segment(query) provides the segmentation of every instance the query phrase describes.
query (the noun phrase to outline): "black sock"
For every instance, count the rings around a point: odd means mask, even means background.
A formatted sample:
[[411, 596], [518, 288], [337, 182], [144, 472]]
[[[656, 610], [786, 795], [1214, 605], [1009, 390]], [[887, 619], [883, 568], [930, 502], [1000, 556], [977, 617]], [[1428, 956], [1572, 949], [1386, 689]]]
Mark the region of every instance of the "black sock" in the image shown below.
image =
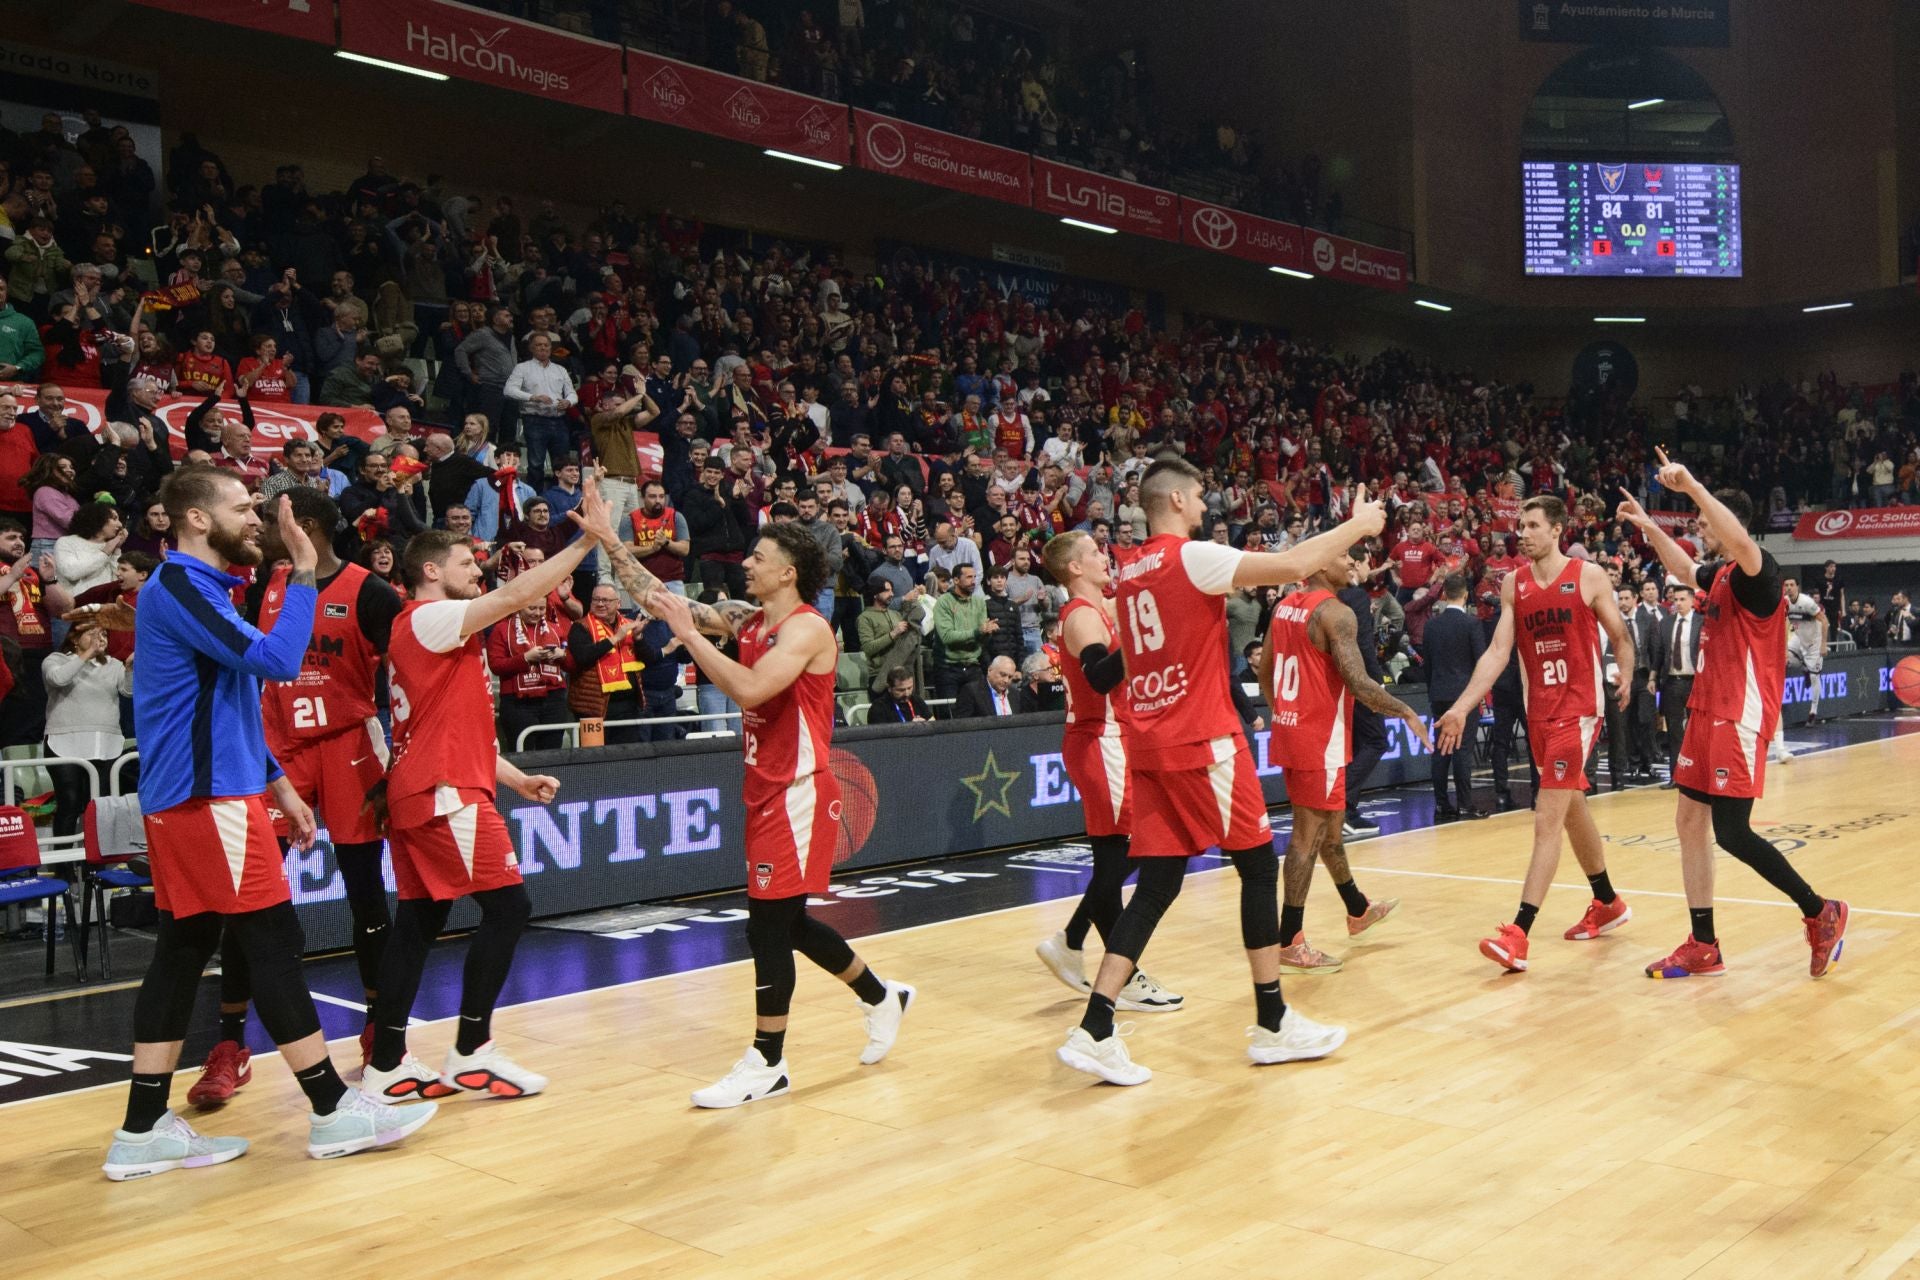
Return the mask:
[[394, 1027], [376, 1023], [371, 1063], [374, 1069], [385, 1071], [397, 1068], [407, 1052], [406, 1026]]
[[491, 1039], [490, 1014], [475, 1016], [462, 1014], [459, 1019], [455, 1049], [460, 1055], [472, 1055]]
[[1114, 999], [1095, 992], [1090, 997], [1080, 1026], [1095, 1040], [1105, 1040], [1113, 1035], [1115, 1006]]
[[868, 967], [851, 982], [850, 986], [858, 998], [864, 1003], [870, 1005], [877, 1005], [886, 997], [885, 983]]
[[1689, 908], [1690, 926], [1692, 937], [1697, 942], [1711, 944], [1717, 943], [1717, 935], [1715, 931], [1713, 907], [1707, 908]]
[[753, 1048], [757, 1049], [769, 1066], [779, 1063], [784, 1055], [784, 1047], [785, 1029], [775, 1031], [757, 1030], [753, 1040]]
[[1276, 979], [1270, 983], [1254, 983], [1257, 1022], [1265, 1030], [1278, 1032], [1286, 1007], [1282, 994], [1280, 981]]
[[1303, 929], [1304, 906], [1296, 906], [1283, 903], [1280, 918], [1280, 934], [1282, 946], [1290, 946]]
[[220, 1040], [244, 1044], [246, 1011], [243, 1007], [240, 1011], [230, 1013], [223, 1010], [219, 1016]]
[[1091, 918], [1081, 904], [1070, 918], [1063, 931], [1065, 942], [1068, 948], [1076, 951], [1083, 950], [1086, 937], [1092, 926]]
[[1535, 905], [1522, 901], [1513, 923], [1524, 933], [1529, 933], [1534, 922], [1539, 908]]
[[1613, 903], [1617, 895], [1611, 884], [1608, 872], [1604, 869], [1600, 872], [1587, 877], [1594, 897], [1602, 903], [1608, 905]]
[[129, 1133], [144, 1133], [150, 1131], [168, 1109], [172, 1074], [167, 1072], [133, 1074], [122, 1128]]
[[1343, 901], [1347, 914], [1351, 917], [1357, 917], [1364, 914], [1369, 904], [1369, 900], [1352, 879], [1342, 882], [1337, 882], [1335, 886]]
[[347, 1091], [330, 1058], [323, 1058], [320, 1062], [295, 1073], [295, 1078], [307, 1096], [314, 1114], [324, 1116], [332, 1114], [346, 1095]]

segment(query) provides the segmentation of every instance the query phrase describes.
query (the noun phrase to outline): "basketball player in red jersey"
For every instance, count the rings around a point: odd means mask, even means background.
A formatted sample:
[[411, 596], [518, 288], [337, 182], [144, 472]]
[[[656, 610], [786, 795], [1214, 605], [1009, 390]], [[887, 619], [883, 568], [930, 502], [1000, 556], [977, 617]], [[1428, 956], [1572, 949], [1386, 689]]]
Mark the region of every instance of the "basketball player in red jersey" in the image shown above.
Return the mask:
[[1121, 569], [1118, 609], [1130, 705], [1134, 826], [1130, 855], [1139, 861], [1137, 888], [1112, 932], [1082, 1021], [1056, 1053], [1063, 1063], [1113, 1084], [1138, 1085], [1151, 1078], [1150, 1070], [1132, 1061], [1112, 1022], [1117, 1001], [1161, 918], [1179, 892], [1190, 858], [1215, 845], [1231, 860], [1241, 879], [1241, 933], [1252, 973], [1257, 1014], [1248, 1056], [1260, 1064], [1324, 1057], [1344, 1043], [1345, 1029], [1317, 1024], [1283, 1002], [1279, 974], [1278, 864], [1259, 780], [1228, 687], [1225, 597], [1236, 588], [1294, 582], [1345, 556], [1349, 547], [1383, 528], [1383, 508], [1357, 491], [1350, 520], [1283, 553], [1249, 553], [1193, 538], [1206, 516], [1201, 472], [1182, 459], [1168, 455], [1150, 466], [1140, 485], [1151, 536]]
[[[482, 572], [467, 538], [440, 529], [418, 533], [407, 544], [402, 562], [412, 597], [393, 625], [388, 660], [395, 744], [385, 792], [388, 838], [399, 901], [379, 976], [373, 1051], [360, 1090], [373, 1100], [391, 1103], [462, 1090], [510, 1098], [540, 1093], [549, 1081], [511, 1061], [492, 1041], [491, 1017], [531, 909], [505, 823], [493, 802], [498, 783], [537, 803], [550, 803], [559, 785], [552, 776], [526, 775], [498, 753], [483, 631], [539, 601], [569, 577], [596, 542], [616, 541], [605, 502], [590, 479], [570, 516], [586, 533], [495, 591], [482, 594]], [[446, 924], [453, 903], [471, 896], [481, 913], [466, 959], [457, 1039], [438, 1074], [407, 1052], [406, 1027], [430, 948]]]
[[[799, 523], [766, 525], [744, 566], [749, 591], [761, 606], [734, 626], [741, 660], [727, 659], [702, 633], [732, 622], [659, 586], [645, 597], [648, 611], [668, 624], [700, 669], [741, 707], [749, 910], [747, 933], [755, 969], [756, 1032], [750, 1047], [724, 1078], [690, 1095], [699, 1108], [730, 1108], [790, 1091], [790, 1075], [784, 1056], [784, 1037], [796, 978], [793, 954], [795, 950], [851, 987], [861, 1003], [868, 1039], [859, 1061], [867, 1066], [884, 1060], [916, 995], [913, 986], [880, 979], [833, 928], [806, 913], [807, 897], [827, 891], [842, 817], [841, 792], [828, 766], [838, 648], [830, 623], [811, 606], [827, 579], [827, 560], [816, 539]], [[614, 573], [630, 591], [640, 584], [631, 572], [627, 564], [616, 559]]]
[[[1608, 578], [1596, 563], [1568, 558], [1559, 547], [1569, 517], [1560, 498], [1541, 494], [1522, 503], [1518, 542], [1528, 566], [1507, 575], [1501, 582], [1501, 611], [1494, 633], [1466, 689], [1436, 725], [1439, 751], [1450, 754], [1461, 744], [1467, 724], [1517, 648], [1520, 657], [1529, 743], [1540, 778], [1534, 801], [1533, 849], [1517, 916], [1479, 944], [1482, 953], [1511, 973], [1528, 968], [1528, 934], [1558, 867], [1564, 828], [1594, 895], [1582, 919], [1563, 934], [1569, 940], [1592, 940], [1629, 921], [1631, 910], [1610, 884], [1600, 835], [1584, 800], [1589, 785], [1584, 768], [1605, 720], [1599, 634], [1604, 628], [1622, 672], [1633, 670], [1632, 638], [1621, 617]], [[1621, 680], [1617, 703], [1623, 712], [1632, 698], [1631, 680]]]
[[1626, 494], [1618, 511], [1643, 531], [1668, 572], [1703, 591], [1700, 668], [1688, 704], [1690, 715], [1672, 777], [1678, 791], [1676, 821], [1691, 928], [1689, 937], [1670, 956], [1647, 967], [1648, 977], [1669, 979], [1723, 974], [1726, 968], [1713, 923], [1714, 867], [1712, 847], [1715, 842], [1796, 903], [1803, 915], [1813, 977], [1819, 978], [1841, 959], [1849, 912], [1848, 904], [1816, 894], [1778, 849], [1751, 828], [1752, 806], [1763, 791], [1767, 743], [1778, 733], [1785, 678], [1785, 615], [1780, 568], [1747, 532], [1754, 511], [1750, 497], [1737, 489], [1711, 493], [1684, 467], [1657, 450], [1659, 483], [1697, 503], [1708, 564], [1698, 564]]
[[[1035, 951], [1057, 979], [1084, 996], [1093, 990], [1084, 973], [1083, 945], [1090, 926], [1107, 942], [1122, 911], [1122, 887], [1135, 868], [1128, 856], [1128, 839], [1133, 823], [1125, 731], [1131, 716], [1124, 696], [1114, 693], [1125, 677], [1124, 659], [1106, 595], [1112, 584], [1110, 556], [1087, 533], [1074, 531], [1049, 539], [1042, 557], [1053, 580], [1070, 596], [1060, 613], [1061, 642], [1060, 667], [1065, 685], [1067, 706], [1062, 761], [1069, 780], [1080, 794], [1093, 856], [1093, 876], [1065, 929], [1039, 944]], [[1176, 1010], [1184, 1001], [1137, 969], [1116, 998], [1117, 1009], [1145, 1012]]]
[[1398, 717], [1431, 752], [1431, 738], [1418, 714], [1367, 675], [1357, 640], [1357, 616], [1336, 594], [1358, 580], [1354, 561], [1344, 556], [1307, 577], [1304, 588], [1276, 603], [1258, 671], [1259, 684], [1273, 716], [1267, 756], [1283, 768], [1294, 821], [1283, 861], [1280, 970], [1306, 974], [1338, 972], [1343, 961], [1316, 949], [1303, 938], [1304, 908], [1316, 859], [1324, 861], [1346, 908], [1348, 937], [1360, 936], [1396, 908], [1397, 900], [1369, 900], [1355, 885], [1342, 844], [1342, 821], [1346, 808], [1346, 766], [1352, 758], [1352, 711], [1356, 698], [1381, 715]]
[[[298, 797], [311, 808], [330, 835], [353, 922], [353, 946], [367, 1004], [362, 1039], [363, 1064], [371, 1049], [374, 993], [390, 919], [382, 873], [380, 828], [365, 799], [384, 774], [388, 753], [386, 734], [375, 713], [376, 674], [402, 603], [390, 584], [360, 566], [339, 561], [330, 544], [341, 519], [337, 505], [323, 493], [304, 487], [287, 491], [290, 512], [315, 548], [318, 595], [312, 632], [297, 680], [264, 684], [262, 706], [266, 741]], [[228, 934], [222, 941], [221, 1040], [210, 1050], [201, 1078], [188, 1093], [189, 1102], [202, 1108], [221, 1104], [251, 1078], [243, 1027], [251, 994], [251, 976], [244, 949]], [[255, 626], [271, 633], [284, 601], [291, 560], [275, 522], [262, 524], [260, 544], [264, 562], [277, 565], [258, 596]], [[284, 852], [290, 833], [286, 818], [270, 805]]]

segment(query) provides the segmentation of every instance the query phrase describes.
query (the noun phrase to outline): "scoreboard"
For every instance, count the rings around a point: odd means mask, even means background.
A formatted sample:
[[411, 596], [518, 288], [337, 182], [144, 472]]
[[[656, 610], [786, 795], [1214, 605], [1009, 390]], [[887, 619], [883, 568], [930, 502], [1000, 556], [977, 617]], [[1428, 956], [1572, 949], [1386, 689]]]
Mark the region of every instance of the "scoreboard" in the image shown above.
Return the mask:
[[1524, 266], [1527, 276], [1634, 276], [1741, 277], [1740, 166], [1729, 164], [1650, 162], [1523, 161]]

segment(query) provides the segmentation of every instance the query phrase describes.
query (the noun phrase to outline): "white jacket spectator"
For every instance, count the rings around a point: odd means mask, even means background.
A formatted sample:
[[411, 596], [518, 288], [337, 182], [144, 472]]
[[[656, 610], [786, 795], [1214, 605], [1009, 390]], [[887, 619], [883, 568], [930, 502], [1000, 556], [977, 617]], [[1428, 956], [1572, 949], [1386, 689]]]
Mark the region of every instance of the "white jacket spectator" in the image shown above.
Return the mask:
[[120, 696], [131, 695], [130, 670], [117, 659], [108, 656], [98, 662], [79, 653], [53, 652], [45, 660], [42, 671], [47, 691], [46, 736], [49, 746], [61, 757], [96, 760], [112, 759], [121, 752]]
[[579, 400], [571, 377], [565, 369], [550, 360], [551, 340], [543, 336], [535, 336], [528, 345], [533, 357], [515, 366], [504, 387], [505, 396], [522, 404], [524, 416], [561, 417]]

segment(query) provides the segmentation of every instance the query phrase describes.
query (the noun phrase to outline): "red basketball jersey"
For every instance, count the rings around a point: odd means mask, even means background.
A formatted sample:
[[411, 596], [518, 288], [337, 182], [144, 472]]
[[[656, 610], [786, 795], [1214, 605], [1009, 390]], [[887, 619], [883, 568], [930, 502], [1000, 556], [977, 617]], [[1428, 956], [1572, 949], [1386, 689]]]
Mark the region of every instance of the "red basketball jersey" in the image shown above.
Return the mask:
[[[291, 752], [306, 742], [364, 728], [364, 722], [375, 713], [375, 677], [382, 656], [366, 638], [359, 618], [358, 599], [369, 570], [349, 563], [319, 592], [311, 635], [298, 678], [289, 682], [267, 682], [263, 688], [263, 719], [268, 745], [276, 755]], [[289, 566], [279, 565], [273, 572], [259, 611], [258, 628], [270, 632], [284, 602]]]
[[1272, 727], [1268, 751], [1269, 760], [1285, 769], [1328, 770], [1344, 767], [1351, 760], [1351, 724], [1354, 699], [1331, 656], [1313, 645], [1309, 636], [1309, 620], [1322, 603], [1336, 598], [1332, 591], [1319, 589], [1296, 592], [1275, 604], [1266, 643], [1273, 670]]
[[1690, 712], [1738, 724], [1763, 739], [1771, 739], [1777, 732], [1783, 697], [1786, 660], [1786, 622], [1782, 602], [1765, 616], [1755, 615], [1735, 600], [1732, 589], [1733, 562], [1718, 567], [1702, 608], [1704, 617], [1700, 640], [1700, 666], [1688, 704]]
[[1540, 586], [1530, 565], [1514, 573], [1515, 645], [1521, 661], [1525, 705], [1529, 720], [1564, 720], [1603, 715], [1604, 680], [1601, 669], [1601, 645], [1597, 618], [1581, 593], [1580, 579], [1584, 560], [1570, 559], [1552, 582]]
[[[743, 794], [766, 795], [783, 791], [793, 783], [827, 767], [834, 716], [835, 672], [803, 673], [789, 687], [754, 709], [743, 709], [742, 749], [746, 771]], [[811, 605], [801, 604], [777, 626], [768, 627], [764, 612], [754, 614], [738, 633], [740, 662], [751, 669], [777, 644], [780, 629], [802, 614], [824, 619]]]
[[1229, 694], [1225, 602], [1241, 552], [1228, 547], [1165, 533], [1149, 539], [1121, 571], [1117, 608], [1129, 676], [1126, 685], [1137, 768], [1172, 770], [1203, 766], [1213, 761], [1212, 752], [1195, 750], [1221, 737], [1243, 740], [1241, 724]]
[[436, 651], [434, 633], [451, 642], [457, 634], [457, 610], [463, 610], [468, 601], [409, 602], [394, 623], [388, 657], [393, 728], [392, 760], [389, 772], [390, 801], [445, 786], [494, 794], [497, 757], [493, 701], [485, 659], [483, 634], [476, 632], [443, 651]]
[[[1111, 694], [1100, 693], [1089, 683], [1077, 654], [1063, 643], [1059, 661], [1066, 692], [1066, 733], [1099, 736], [1120, 734], [1127, 723], [1130, 713], [1117, 687]], [[1104, 609], [1083, 598], [1073, 597], [1061, 610], [1059, 617], [1063, 636], [1066, 619], [1077, 610], [1093, 610], [1104, 628], [1108, 648], [1113, 651], [1121, 645], [1118, 630]]]

